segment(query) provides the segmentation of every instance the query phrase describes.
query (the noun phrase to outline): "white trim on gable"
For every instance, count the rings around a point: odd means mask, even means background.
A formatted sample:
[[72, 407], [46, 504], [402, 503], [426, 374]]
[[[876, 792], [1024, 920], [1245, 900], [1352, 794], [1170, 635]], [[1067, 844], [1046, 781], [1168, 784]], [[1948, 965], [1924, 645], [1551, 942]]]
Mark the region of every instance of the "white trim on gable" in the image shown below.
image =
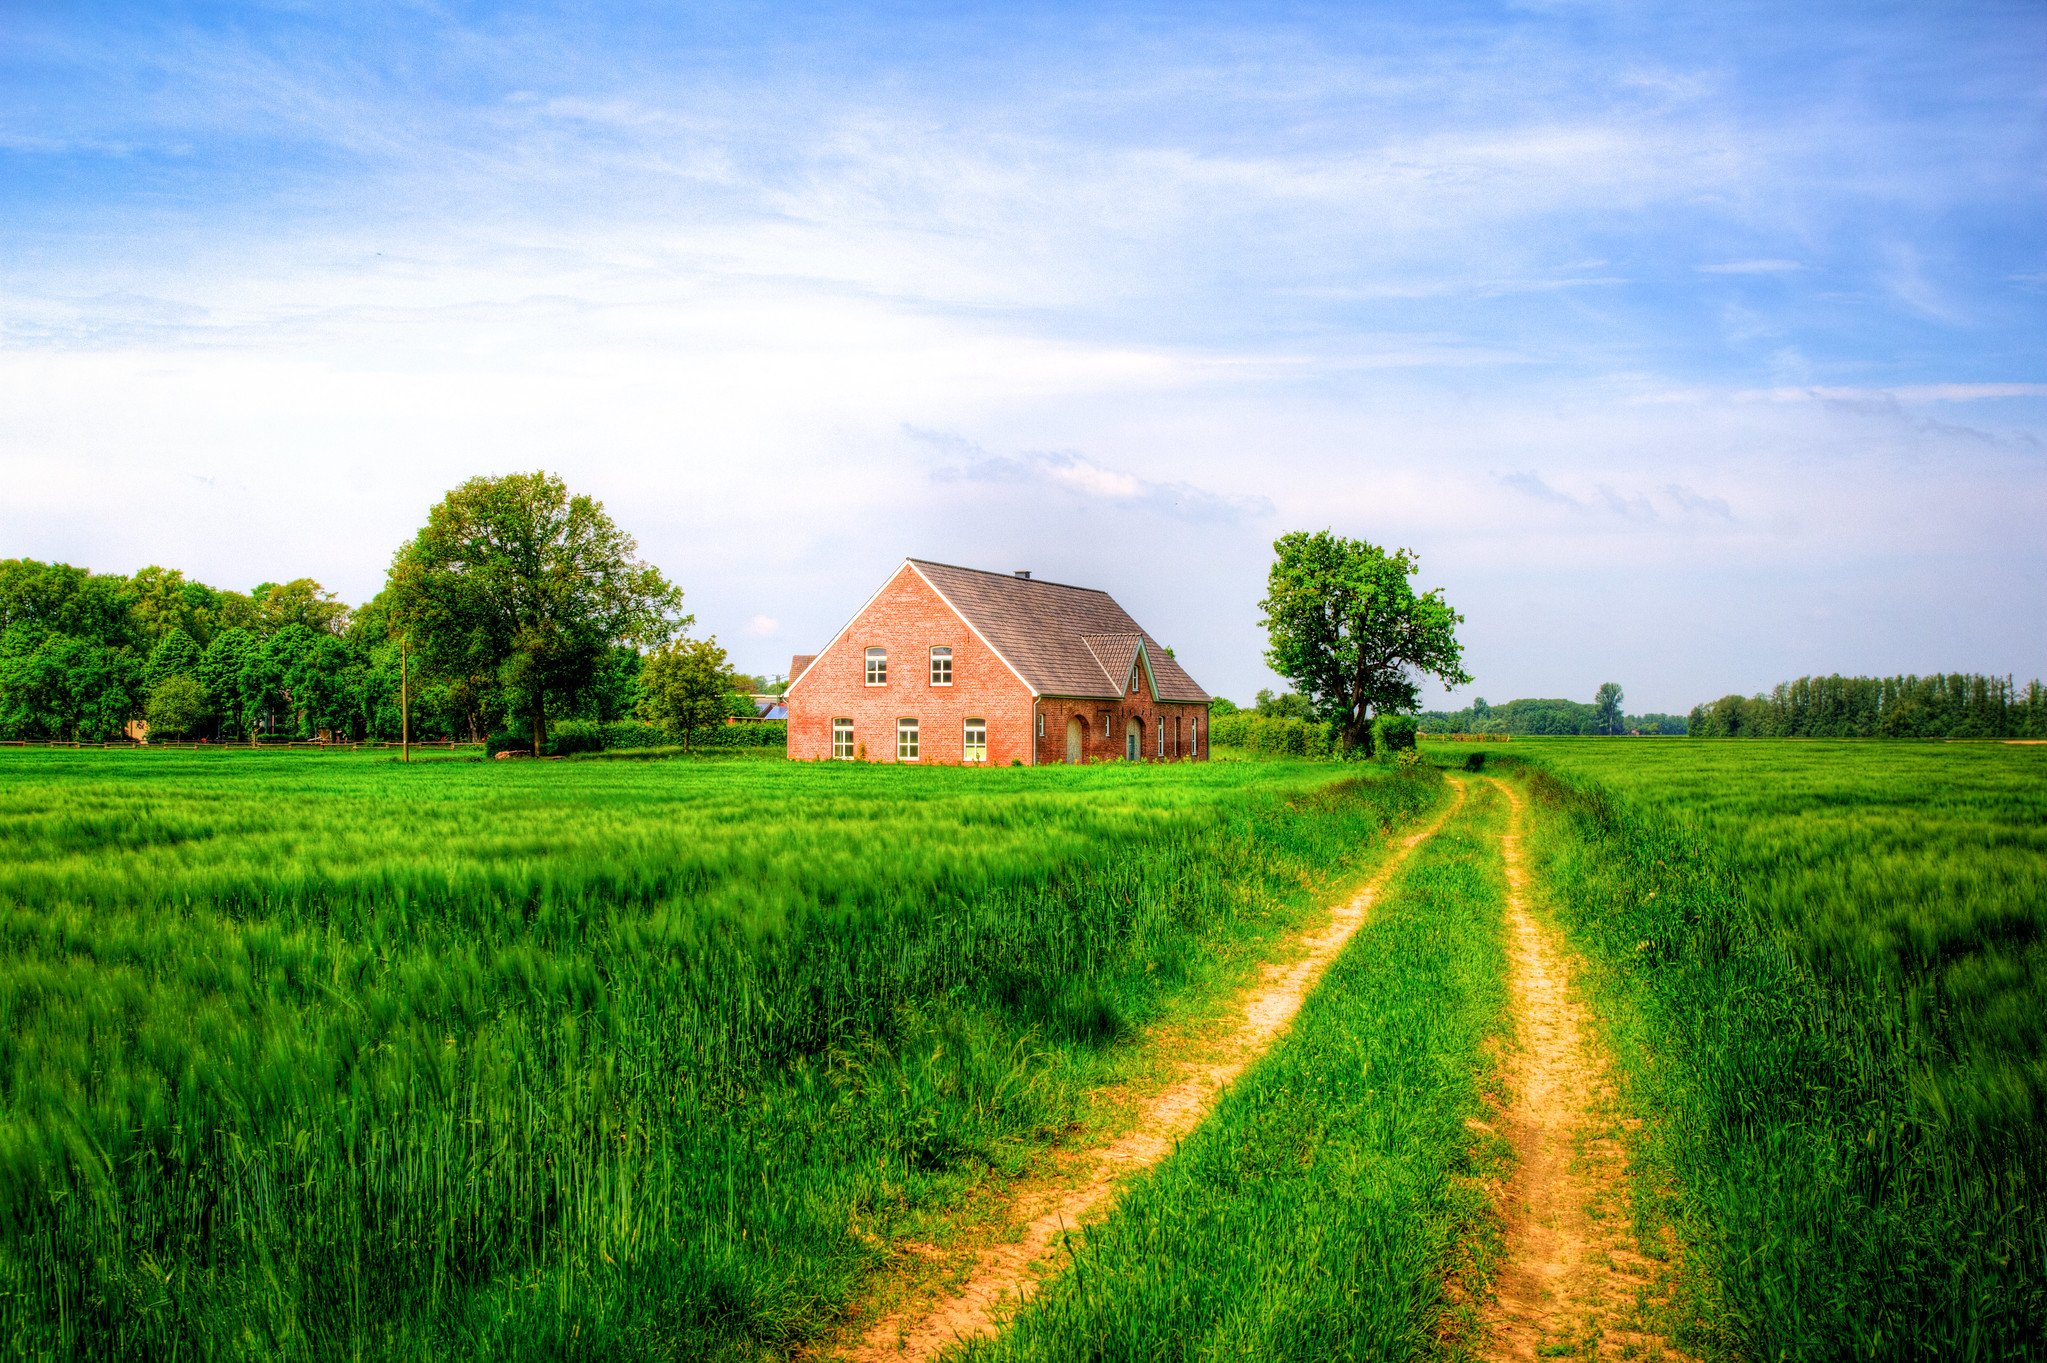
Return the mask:
[[[852, 627], [901, 574], [904, 569], [915, 569], [906, 559], [903, 564], [886, 578], [846, 623], [814, 657], [801, 676], [792, 681], [783, 693], [784, 700], [797, 689], [800, 684], [817, 671], [817, 664], [848, 634]], [[924, 575], [917, 573], [921, 580]]]
[[1130, 690], [1130, 684], [1141, 665], [1145, 677], [1151, 701], [1156, 704], [1160, 702], [1159, 691], [1144, 641], [1141, 637], [1138, 642], [1129, 673], [1124, 679], [1122, 694], [1127, 695]]
[[919, 578], [973, 634], [1004, 665], [1035, 700], [1039, 694], [999, 649], [993, 645], [964, 612], [919, 568], [914, 560], [906, 559], [904, 566], [915, 572]]

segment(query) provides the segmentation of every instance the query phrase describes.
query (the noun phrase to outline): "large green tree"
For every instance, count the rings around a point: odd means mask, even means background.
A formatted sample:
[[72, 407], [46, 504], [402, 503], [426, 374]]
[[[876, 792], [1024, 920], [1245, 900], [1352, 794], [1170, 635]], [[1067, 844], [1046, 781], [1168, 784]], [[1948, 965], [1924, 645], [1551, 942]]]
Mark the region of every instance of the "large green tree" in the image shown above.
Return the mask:
[[681, 592], [637, 557], [637, 546], [590, 496], [571, 495], [559, 477], [537, 472], [470, 479], [431, 509], [426, 526], [397, 551], [386, 590], [393, 628], [404, 631], [426, 661], [443, 676], [467, 677], [490, 672], [530, 718], [534, 755], [544, 745], [548, 705], [572, 699], [592, 683], [609, 650], [620, 645], [652, 646], [663, 642], [690, 621], [680, 614]]
[[1447, 685], [1469, 684], [1455, 630], [1464, 619], [1444, 601], [1440, 588], [1417, 594], [1410, 581], [1419, 566], [1411, 550], [1387, 551], [1364, 541], [1347, 539], [1328, 531], [1290, 533], [1278, 539], [1262, 607], [1269, 636], [1268, 664], [1314, 702], [1322, 718], [1339, 726], [1346, 748], [1369, 752], [1371, 717], [1381, 713], [1406, 713], [1418, 707], [1420, 677], [1433, 675]]

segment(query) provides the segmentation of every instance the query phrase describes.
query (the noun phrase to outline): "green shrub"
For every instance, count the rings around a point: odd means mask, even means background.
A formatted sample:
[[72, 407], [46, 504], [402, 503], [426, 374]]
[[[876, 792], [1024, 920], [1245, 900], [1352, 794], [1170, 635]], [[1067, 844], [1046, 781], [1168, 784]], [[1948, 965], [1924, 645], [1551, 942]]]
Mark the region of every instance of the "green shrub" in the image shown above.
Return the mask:
[[1415, 750], [1418, 725], [1416, 718], [1410, 715], [1382, 715], [1374, 717], [1371, 732], [1373, 754], [1390, 761], [1400, 752]]
[[1270, 716], [1244, 711], [1219, 715], [1211, 711], [1210, 742], [1266, 756], [1298, 757], [1313, 760], [1327, 760], [1336, 753], [1335, 735], [1329, 726], [1299, 719]]
[[190, 676], [183, 673], [174, 673], [159, 680], [150, 693], [146, 709], [146, 715], [152, 735], [163, 738], [178, 738], [192, 733], [207, 716], [206, 696], [203, 687]]

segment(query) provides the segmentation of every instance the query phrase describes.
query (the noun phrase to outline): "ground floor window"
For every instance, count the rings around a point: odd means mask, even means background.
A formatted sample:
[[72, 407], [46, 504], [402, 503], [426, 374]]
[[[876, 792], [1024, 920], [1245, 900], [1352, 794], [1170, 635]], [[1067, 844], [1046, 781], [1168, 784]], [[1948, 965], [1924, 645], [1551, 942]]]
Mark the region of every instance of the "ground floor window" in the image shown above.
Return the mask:
[[985, 720], [976, 718], [968, 718], [964, 724], [963, 761], [971, 763], [976, 762], [985, 762], [987, 758], [987, 733]]
[[1190, 756], [1198, 756], [1200, 744], [1200, 723], [1198, 718], [1190, 721]]
[[919, 727], [918, 720], [914, 718], [901, 718], [898, 722], [898, 761], [914, 761], [919, 759]]
[[850, 760], [855, 757], [854, 732], [853, 721], [849, 718], [837, 718], [832, 721], [832, 758]]

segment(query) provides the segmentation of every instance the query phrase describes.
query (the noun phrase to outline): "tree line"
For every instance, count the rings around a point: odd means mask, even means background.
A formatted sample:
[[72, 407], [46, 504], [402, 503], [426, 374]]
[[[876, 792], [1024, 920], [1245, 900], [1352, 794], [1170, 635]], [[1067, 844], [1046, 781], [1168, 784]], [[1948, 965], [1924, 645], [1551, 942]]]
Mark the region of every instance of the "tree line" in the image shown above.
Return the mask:
[[1915, 738], [2047, 738], [2047, 690], [2038, 679], [2017, 687], [2012, 678], [1956, 673], [1927, 676], [1857, 677], [1802, 677], [1751, 697], [1732, 694], [1690, 711], [1690, 733], [1702, 737]]
[[1432, 710], [1419, 715], [1422, 733], [1477, 733], [1531, 736], [1614, 735], [1685, 735], [1690, 725], [1685, 716], [1660, 713], [1625, 714], [1623, 707], [1624, 693], [1618, 683], [1603, 683], [1592, 702], [1584, 703], [1566, 699], [1528, 698], [1493, 706], [1481, 697], [1457, 711]]
[[762, 682], [734, 672], [714, 639], [690, 639], [680, 591], [635, 557], [635, 545], [590, 498], [571, 496], [558, 478], [538, 473], [471, 480], [434, 507], [422, 532], [397, 550], [385, 587], [371, 602], [353, 609], [312, 579], [262, 584], [246, 592], [218, 589], [155, 565], [129, 576], [25, 559], [0, 560], [0, 738], [103, 741], [120, 737], [132, 719], [147, 719], [154, 737], [396, 739], [402, 730], [401, 690], [409, 693], [410, 733], [418, 739], [519, 740], [539, 753], [551, 720], [649, 721], [683, 741], [754, 710], [747, 694]]

